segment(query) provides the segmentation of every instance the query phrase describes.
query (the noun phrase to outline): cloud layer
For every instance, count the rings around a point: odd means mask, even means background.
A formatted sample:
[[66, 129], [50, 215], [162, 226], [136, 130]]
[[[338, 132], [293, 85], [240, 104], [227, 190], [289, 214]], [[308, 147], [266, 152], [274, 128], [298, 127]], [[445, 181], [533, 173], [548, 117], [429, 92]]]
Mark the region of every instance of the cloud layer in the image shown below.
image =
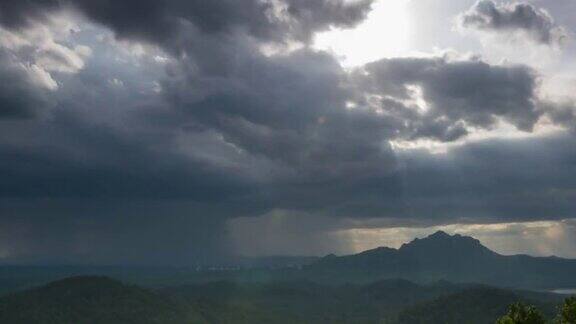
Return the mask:
[[[332, 28], [349, 28], [361, 23], [370, 9], [371, 1], [303, 1], [297, 0], [243, 1], [124, 1], [31, 1], [0, 2], [0, 156], [0, 215], [2, 255], [10, 261], [30, 262], [153, 263], [188, 264], [226, 256], [234, 250], [226, 233], [232, 219], [270, 215], [297, 215], [312, 245], [314, 235], [323, 231], [317, 219], [334, 219], [331, 229], [343, 229], [352, 222], [369, 223], [377, 219], [388, 226], [448, 224], [464, 220], [471, 223], [566, 219], [574, 215], [574, 137], [568, 133], [529, 137], [543, 120], [569, 129], [557, 112], [571, 109], [541, 98], [539, 72], [526, 65], [494, 64], [473, 56], [440, 55], [383, 59], [354, 69], [344, 69], [333, 54], [311, 48], [314, 34]], [[497, 131], [504, 123], [523, 139], [469, 140], [479, 133]], [[441, 156], [424, 149], [398, 150], [393, 143], [415, 143], [423, 141], [450, 147]], [[516, 18], [515, 9], [494, 7], [509, 27]]]
[[557, 25], [549, 13], [543, 10], [526, 3], [498, 4], [491, 0], [483, 0], [476, 3], [474, 7], [460, 17], [461, 23], [464, 28], [469, 28], [491, 33], [498, 33], [513, 34], [520, 33], [537, 43], [548, 45], [555, 45], [564, 41], [567, 36], [566, 32], [562, 27]]

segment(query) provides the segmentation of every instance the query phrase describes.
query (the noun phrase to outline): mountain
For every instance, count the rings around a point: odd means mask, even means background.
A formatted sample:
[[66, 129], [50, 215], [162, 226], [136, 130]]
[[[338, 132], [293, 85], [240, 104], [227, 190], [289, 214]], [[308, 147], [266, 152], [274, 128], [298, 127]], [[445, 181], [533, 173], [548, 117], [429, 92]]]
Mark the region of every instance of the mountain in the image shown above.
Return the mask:
[[471, 282], [508, 287], [539, 289], [576, 287], [576, 260], [564, 259], [556, 257], [533, 257], [525, 255], [504, 256], [492, 251], [473, 238], [459, 235], [451, 235], [441, 231], [422, 239], [416, 239], [409, 243], [402, 245], [399, 249], [385, 248], [378, 248], [353, 255], [339, 257], [331, 255], [323, 258], [307, 267], [306, 270], [312, 277], [329, 281], [361, 281], [366, 282], [386, 278], [402, 278], [419, 282], [432, 282], [440, 280], [446, 280], [454, 282]]
[[118, 281], [104, 277], [73, 277], [51, 283], [42, 287], [10, 295], [0, 298], [0, 323], [21, 324], [53, 324], [71, 323], [84, 324], [149, 324], [205, 323], [204, 319], [195, 311], [189, 307], [185, 307], [177, 302], [148, 290], [134, 286], [126, 285]]

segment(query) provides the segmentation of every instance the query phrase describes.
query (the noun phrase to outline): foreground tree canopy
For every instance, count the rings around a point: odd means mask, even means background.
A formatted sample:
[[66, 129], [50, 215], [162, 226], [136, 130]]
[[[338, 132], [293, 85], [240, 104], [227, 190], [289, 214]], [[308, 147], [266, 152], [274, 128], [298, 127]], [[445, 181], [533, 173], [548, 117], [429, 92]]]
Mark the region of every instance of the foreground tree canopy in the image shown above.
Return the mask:
[[511, 305], [509, 310], [507, 314], [501, 318], [495, 323], [499, 324], [544, 324], [545, 322], [543, 315], [533, 306], [529, 306], [521, 303], [516, 303]]
[[566, 300], [562, 308], [561, 308], [558, 320], [558, 323], [563, 324], [572, 324], [576, 323], [576, 297], [571, 297], [567, 299]]
[[[515, 303], [510, 306], [508, 313], [495, 322], [498, 324], [542, 324], [547, 323], [543, 315], [533, 306], [520, 303]], [[554, 323], [561, 324], [576, 324], [576, 297], [571, 297], [566, 299], [559, 311], [557, 318]]]

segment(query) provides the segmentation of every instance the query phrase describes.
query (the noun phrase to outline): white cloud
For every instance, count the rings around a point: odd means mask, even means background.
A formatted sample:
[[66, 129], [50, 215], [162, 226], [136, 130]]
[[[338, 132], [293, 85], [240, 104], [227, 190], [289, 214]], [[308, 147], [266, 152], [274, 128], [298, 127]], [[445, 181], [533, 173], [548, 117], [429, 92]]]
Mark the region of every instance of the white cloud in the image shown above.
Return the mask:
[[35, 84], [51, 90], [56, 90], [58, 86], [51, 73], [55, 72], [62, 73], [77, 73], [85, 67], [85, 59], [91, 55], [91, 48], [79, 44], [71, 46], [67, 43], [67, 39], [74, 31], [64, 17], [56, 17], [44, 23], [37, 23], [24, 29], [12, 30], [0, 28], [0, 48], [10, 53], [10, 57], [24, 70]]
[[26, 71], [26, 73], [32, 82], [34, 84], [39, 87], [44, 88], [50, 90], [56, 90], [59, 88], [57, 83], [48, 72], [37, 65], [33, 64], [34, 65], [21, 65], [22, 70]]

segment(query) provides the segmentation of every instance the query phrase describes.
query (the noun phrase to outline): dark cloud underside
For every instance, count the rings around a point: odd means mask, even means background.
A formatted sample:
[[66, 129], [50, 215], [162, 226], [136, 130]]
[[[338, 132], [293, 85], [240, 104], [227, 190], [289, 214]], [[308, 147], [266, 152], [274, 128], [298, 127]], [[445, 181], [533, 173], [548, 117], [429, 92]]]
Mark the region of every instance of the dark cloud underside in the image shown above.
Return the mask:
[[[341, 219], [387, 218], [393, 224], [443, 224], [465, 219], [470, 222], [560, 219], [573, 215], [575, 151], [574, 137], [565, 135], [546, 138], [514, 140], [487, 140], [456, 146], [441, 156], [425, 151], [397, 151], [392, 143], [425, 140], [443, 144], [459, 141], [480, 130], [491, 131], [504, 122], [522, 132], [531, 132], [544, 114], [559, 124], [561, 107], [539, 100], [539, 73], [524, 65], [490, 64], [476, 58], [450, 59], [446, 57], [384, 59], [350, 71], [343, 68], [332, 54], [309, 47], [313, 34], [335, 27], [346, 28], [359, 24], [369, 12], [371, 1], [318, 0], [238, 1], [29, 0], [0, 2], [0, 25], [20, 38], [49, 23], [49, 17], [60, 10], [70, 10], [111, 31], [118, 38], [152, 46], [153, 55], [125, 56], [103, 37], [82, 31], [70, 33], [92, 48], [92, 57], [84, 62], [74, 41], [62, 41], [62, 47], [52, 46], [50, 56], [29, 45], [21, 52], [5, 44], [0, 49], [0, 212], [0, 243], [11, 260], [110, 263], [162, 263], [185, 264], [227, 255], [230, 250], [225, 223], [233, 218], [257, 216], [280, 210], [312, 218], [319, 216]], [[519, 28], [514, 11], [502, 13], [500, 28]], [[263, 46], [278, 50], [289, 45], [299, 48], [278, 54], [262, 51]], [[539, 26], [536, 22], [526, 25], [531, 33]], [[50, 57], [49, 65], [38, 63]]]

